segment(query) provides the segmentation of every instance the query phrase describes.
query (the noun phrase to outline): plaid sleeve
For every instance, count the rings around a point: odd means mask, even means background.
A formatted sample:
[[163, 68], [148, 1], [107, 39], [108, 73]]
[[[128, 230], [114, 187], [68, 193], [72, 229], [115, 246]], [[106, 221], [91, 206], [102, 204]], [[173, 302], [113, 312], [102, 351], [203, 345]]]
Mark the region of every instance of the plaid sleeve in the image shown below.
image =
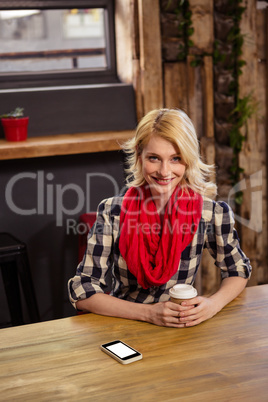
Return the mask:
[[75, 308], [78, 300], [86, 299], [96, 293], [104, 293], [108, 291], [111, 285], [111, 278], [110, 271], [112, 263], [112, 244], [113, 240], [112, 227], [110, 216], [110, 209], [109, 200], [103, 200], [98, 207], [96, 221], [91, 230], [88, 236], [87, 243], [87, 248], [84, 256], [82, 262], [78, 265], [75, 276], [69, 280], [68, 287], [69, 299]]
[[252, 268], [249, 260], [243, 252], [240, 247], [238, 235], [236, 230], [234, 227], [235, 222], [232, 210], [228, 204], [224, 202], [215, 202], [213, 205], [213, 210], [210, 230], [207, 236], [206, 246], [212, 256], [215, 260], [215, 265], [221, 269], [221, 275], [223, 279], [232, 276], [237, 276], [245, 278], [249, 278], [251, 274]]

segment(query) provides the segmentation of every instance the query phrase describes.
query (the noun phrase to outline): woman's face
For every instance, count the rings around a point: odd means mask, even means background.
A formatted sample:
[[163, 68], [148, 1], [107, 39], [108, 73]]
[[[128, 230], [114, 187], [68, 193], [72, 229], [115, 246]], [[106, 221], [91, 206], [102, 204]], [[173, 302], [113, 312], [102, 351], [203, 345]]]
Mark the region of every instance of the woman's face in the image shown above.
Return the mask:
[[176, 187], [181, 181], [185, 172], [185, 163], [183, 162], [178, 149], [170, 142], [156, 135], [152, 135], [148, 143], [144, 148], [140, 156], [142, 165], [142, 169], [143, 175], [150, 188], [153, 197], [162, 197], [160, 196], [170, 197]]

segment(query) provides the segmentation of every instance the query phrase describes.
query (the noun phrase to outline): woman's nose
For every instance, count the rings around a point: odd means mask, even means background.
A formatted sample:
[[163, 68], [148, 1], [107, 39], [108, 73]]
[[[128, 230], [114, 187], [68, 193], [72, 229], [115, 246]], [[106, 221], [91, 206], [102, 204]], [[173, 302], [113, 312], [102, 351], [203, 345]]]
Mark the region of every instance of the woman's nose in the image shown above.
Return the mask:
[[162, 177], [167, 177], [169, 175], [170, 171], [169, 167], [168, 162], [162, 161], [161, 163], [160, 170], [159, 172]]

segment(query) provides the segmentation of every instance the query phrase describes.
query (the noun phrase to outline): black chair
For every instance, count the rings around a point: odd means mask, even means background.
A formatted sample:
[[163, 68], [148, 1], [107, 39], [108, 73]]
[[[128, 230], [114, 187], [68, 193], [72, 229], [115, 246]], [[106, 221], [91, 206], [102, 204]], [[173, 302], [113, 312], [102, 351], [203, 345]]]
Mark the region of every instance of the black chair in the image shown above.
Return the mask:
[[20, 292], [20, 288], [22, 289], [28, 312], [29, 318], [32, 323], [40, 321], [40, 318], [31, 275], [26, 245], [15, 237], [8, 233], [0, 233], [0, 266], [8, 305], [11, 318], [11, 324], [15, 326], [24, 324], [23, 312]]

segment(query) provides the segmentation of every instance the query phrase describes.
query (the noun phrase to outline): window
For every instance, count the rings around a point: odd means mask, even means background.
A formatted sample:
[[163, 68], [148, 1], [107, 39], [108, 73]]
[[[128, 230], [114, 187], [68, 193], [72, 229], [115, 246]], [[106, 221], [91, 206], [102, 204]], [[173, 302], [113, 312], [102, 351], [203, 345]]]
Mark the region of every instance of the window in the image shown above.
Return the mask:
[[94, 1], [90, 0], [64, 1], [60, 0], [48, 1], [0, 1], [0, 82], [2, 88], [10, 88], [23, 85], [27, 82], [27, 87], [44, 85], [55, 82], [63, 85], [88, 83], [92, 81], [107, 82], [116, 82], [113, 7], [113, 1], [109, 0]]
[[133, 86], [119, 81], [116, 71], [114, 19], [114, 0], [0, 0], [0, 114], [8, 112], [18, 106], [23, 107], [26, 115], [30, 116], [29, 123], [28, 137], [103, 131], [109, 131], [133, 129], [136, 124], [135, 97]]
[[107, 60], [106, 45], [104, 31], [104, 9], [75, 9], [53, 10], [18, 10], [0, 11], [0, 45], [2, 62], [0, 66], [0, 72], [6, 72], [12, 71], [17, 72], [27, 71], [25, 72], [44, 71], [107, 68]]

